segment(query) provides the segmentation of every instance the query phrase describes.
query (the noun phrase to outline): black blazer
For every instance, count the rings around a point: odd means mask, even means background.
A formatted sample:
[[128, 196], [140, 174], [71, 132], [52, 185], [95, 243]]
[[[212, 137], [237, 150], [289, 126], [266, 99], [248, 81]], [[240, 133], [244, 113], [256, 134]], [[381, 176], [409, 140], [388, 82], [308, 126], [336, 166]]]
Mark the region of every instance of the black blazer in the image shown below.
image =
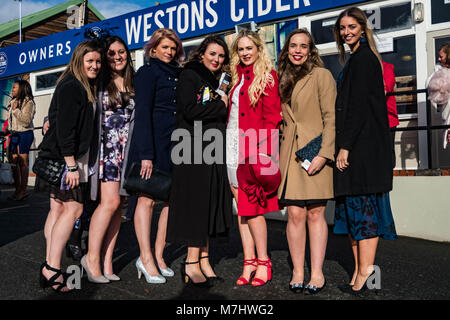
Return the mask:
[[351, 56], [343, 71], [342, 78], [338, 85], [338, 93], [336, 101], [336, 138], [335, 142], [336, 156], [341, 148], [349, 150], [349, 167], [342, 172], [334, 168], [334, 188], [335, 196], [358, 195], [386, 192], [392, 190], [392, 165], [391, 144], [386, 101], [381, 66], [379, 61], [367, 43], [361, 42], [359, 47]]
[[49, 130], [44, 137], [40, 148], [41, 150], [40, 155], [45, 158], [56, 159], [62, 160], [65, 156], [73, 156], [77, 159], [81, 158], [89, 149], [92, 142], [94, 131], [94, 112], [92, 103], [88, 100], [88, 96], [86, 91], [80, 82], [72, 75], [68, 75], [58, 83], [51, 101], [48, 115], [50, 124]]

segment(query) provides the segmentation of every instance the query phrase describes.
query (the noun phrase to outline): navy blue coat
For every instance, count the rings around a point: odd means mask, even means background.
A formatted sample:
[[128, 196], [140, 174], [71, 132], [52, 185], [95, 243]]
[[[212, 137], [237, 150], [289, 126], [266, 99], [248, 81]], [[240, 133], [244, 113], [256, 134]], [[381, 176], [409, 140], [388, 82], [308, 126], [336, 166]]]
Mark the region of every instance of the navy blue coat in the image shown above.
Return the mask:
[[169, 173], [171, 172], [172, 165], [170, 154], [172, 146], [171, 135], [175, 127], [176, 119], [176, 88], [178, 81], [178, 76], [181, 70], [175, 63], [168, 64], [156, 58], [150, 58], [148, 62], [137, 71], [134, 81], [135, 89], [135, 106], [134, 127], [132, 135], [128, 161], [127, 170], [133, 162], [139, 162], [142, 160], [153, 160], [153, 167]]

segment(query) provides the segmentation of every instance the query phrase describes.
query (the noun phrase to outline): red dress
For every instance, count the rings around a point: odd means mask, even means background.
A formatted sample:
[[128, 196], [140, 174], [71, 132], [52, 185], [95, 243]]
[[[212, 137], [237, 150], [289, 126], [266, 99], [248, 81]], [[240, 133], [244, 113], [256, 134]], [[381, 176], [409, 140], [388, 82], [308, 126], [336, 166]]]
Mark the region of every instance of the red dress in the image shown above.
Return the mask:
[[[387, 63], [383, 61], [383, 76], [385, 89], [386, 93], [394, 92], [394, 88], [396, 83], [395, 79], [394, 68], [392, 64]], [[395, 127], [399, 124], [398, 114], [397, 111], [396, 100], [395, 96], [388, 96], [386, 99], [388, 111], [389, 125], [390, 128]]]
[[[239, 80], [244, 74], [244, 83], [239, 94], [239, 163], [243, 163], [247, 157], [255, 155], [259, 153], [271, 154], [274, 158], [278, 159], [278, 144], [274, 146], [274, 150], [271, 152], [272, 148], [270, 134], [277, 138], [273, 141], [278, 141], [278, 130], [272, 131], [278, 129], [281, 121], [281, 108], [280, 99], [278, 91], [278, 80], [276, 72], [273, 69], [271, 73], [274, 79], [273, 86], [267, 85], [265, 89], [265, 94], [262, 94], [255, 107], [250, 105], [249, 88], [254, 78], [253, 65], [244, 67], [238, 64], [237, 69]], [[253, 203], [249, 201], [246, 193], [240, 187], [238, 190], [238, 216], [255, 216], [279, 210], [277, 196], [276, 192], [267, 197], [267, 203], [265, 207], [261, 206], [258, 202]], [[254, 149], [249, 142], [243, 137], [242, 132], [247, 133], [252, 129], [256, 131], [258, 144]], [[238, 83], [229, 94], [231, 98]], [[260, 132], [259, 129], [267, 129], [266, 134]]]

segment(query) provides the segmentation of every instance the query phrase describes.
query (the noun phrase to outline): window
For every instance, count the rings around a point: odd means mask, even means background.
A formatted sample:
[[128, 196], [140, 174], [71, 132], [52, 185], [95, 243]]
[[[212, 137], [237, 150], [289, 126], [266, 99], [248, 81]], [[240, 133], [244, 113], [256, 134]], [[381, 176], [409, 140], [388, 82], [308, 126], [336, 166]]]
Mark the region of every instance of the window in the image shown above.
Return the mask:
[[450, 1], [446, 0], [431, 0], [431, 10], [432, 24], [442, 23], [445, 22], [449, 22], [450, 20]]
[[[399, 5], [389, 6], [373, 9], [365, 10], [368, 19], [372, 24], [375, 33], [379, 34], [412, 28], [413, 22], [412, 24], [411, 6], [410, 1]], [[334, 42], [334, 25], [337, 19], [337, 16], [311, 21], [311, 28], [312, 34], [315, 40], [316, 44], [320, 44]]]
[[36, 76], [36, 86], [35, 91], [41, 91], [55, 88], [57, 79], [59, 78], [63, 71], [58, 71], [60, 72], [49, 73]]

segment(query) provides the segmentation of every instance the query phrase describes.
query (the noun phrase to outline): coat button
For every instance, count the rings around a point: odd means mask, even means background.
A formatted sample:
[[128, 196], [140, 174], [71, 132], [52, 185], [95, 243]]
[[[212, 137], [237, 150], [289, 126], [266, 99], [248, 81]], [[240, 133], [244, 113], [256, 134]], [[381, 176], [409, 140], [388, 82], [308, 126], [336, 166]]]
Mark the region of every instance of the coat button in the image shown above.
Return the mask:
[[250, 77], [247, 77], [247, 80], [250, 80]]
[[174, 89], [172, 90], [176, 90], [176, 86], [172, 88]]
[[239, 94], [244, 95], [244, 92], [243, 91]]
[[241, 116], [245, 116], [245, 113], [241, 113]]
[[178, 81], [178, 78], [174, 78], [175, 81]]
[[298, 139], [298, 135], [296, 135], [296, 139]]
[[176, 103], [176, 100], [173, 100], [173, 103]]
[[249, 74], [251, 72], [248, 70], [247, 69], [246, 74]]

